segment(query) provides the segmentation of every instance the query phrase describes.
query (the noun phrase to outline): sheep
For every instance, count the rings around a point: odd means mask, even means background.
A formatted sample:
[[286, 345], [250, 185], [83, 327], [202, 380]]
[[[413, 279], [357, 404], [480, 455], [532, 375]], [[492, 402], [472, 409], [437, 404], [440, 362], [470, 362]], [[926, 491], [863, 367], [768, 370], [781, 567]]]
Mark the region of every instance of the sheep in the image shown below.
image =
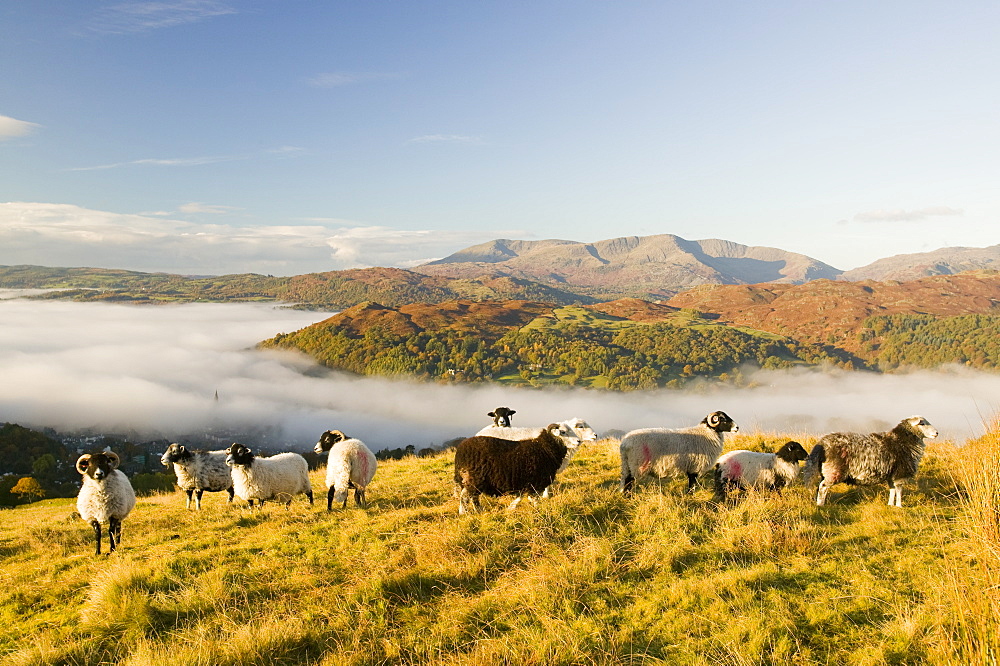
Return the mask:
[[760, 488], [768, 488], [780, 492], [781, 488], [792, 483], [799, 474], [799, 462], [807, 459], [807, 453], [799, 442], [789, 441], [774, 453], [762, 453], [744, 450], [734, 450], [720, 456], [715, 465], [715, 491], [717, 500], [722, 501], [727, 498], [727, 493], [733, 489]]
[[121, 463], [118, 454], [108, 451], [100, 453], [82, 455], [76, 462], [76, 469], [82, 476], [82, 485], [77, 498], [77, 510], [82, 519], [93, 527], [96, 541], [96, 555], [101, 555], [101, 523], [108, 522], [109, 552], [114, 552], [121, 541], [122, 522], [136, 505], [136, 496], [129, 480], [125, 474], [117, 469]]
[[254, 507], [255, 499], [262, 508], [266, 500], [283, 499], [287, 508], [296, 494], [306, 494], [311, 506], [314, 500], [308, 474], [308, 464], [303, 456], [290, 452], [282, 453], [269, 457], [259, 457], [254, 455], [250, 448], [235, 442], [226, 451], [226, 464], [232, 468], [234, 491], [240, 498], [247, 501], [250, 508]]
[[486, 414], [494, 419], [494, 426], [503, 427], [511, 427], [511, 418], [517, 411], [504, 407], [498, 407], [493, 411]]
[[710, 469], [721, 452], [724, 432], [738, 432], [738, 427], [728, 415], [721, 411], [716, 411], [706, 416], [698, 425], [681, 429], [651, 428], [632, 430], [622, 438], [619, 448], [621, 463], [620, 491], [627, 496], [631, 494], [635, 481], [649, 474], [661, 478], [686, 473], [688, 480], [687, 492], [694, 492], [698, 475]]
[[[582, 418], [574, 418], [558, 423], [560, 426], [564, 425], [570, 429], [574, 437], [566, 440], [568, 452], [557, 472], [562, 472], [579, 450], [579, 443], [597, 441], [597, 436], [593, 429]], [[544, 426], [528, 427], [506, 427], [493, 425], [482, 428], [476, 435], [488, 436], [517, 441], [536, 437], [544, 430]], [[550, 488], [546, 488], [541, 495], [544, 499], [550, 497]]]
[[313, 449], [315, 453], [329, 452], [328, 457], [326, 477], [327, 492], [327, 511], [331, 510], [333, 501], [336, 501], [346, 508], [350, 488], [354, 488], [357, 506], [367, 508], [365, 492], [367, 486], [371, 481], [377, 469], [377, 461], [375, 455], [362, 441], [349, 437], [339, 430], [325, 431]]
[[817, 475], [821, 477], [815, 501], [818, 506], [824, 505], [830, 487], [839, 482], [862, 485], [886, 483], [890, 486], [888, 501], [889, 506], [901, 508], [902, 483], [915, 475], [925, 447], [923, 440], [936, 438], [939, 432], [922, 416], [914, 416], [903, 420], [890, 431], [865, 434], [836, 432], [822, 436], [808, 456], [803, 474], [808, 484], [814, 482]]
[[161, 457], [161, 464], [169, 468], [172, 464], [179, 488], [185, 491], [187, 497], [186, 508], [190, 510], [193, 494], [195, 497], [196, 509], [200, 511], [203, 491], [216, 492], [225, 490], [228, 494], [228, 501], [232, 502], [234, 493], [231, 470], [226, 463], [226, 450], [213, 451], [191, 450], [179, 443], [172, 443]]
[[514, 509], [526, 493], [534, 505], [537, 496], [552, 483], [568, 451], [567, 440], [577, 446], [578, 440], [567, 426], [554, 423], [548, 426], [535, 438], [515, 441], [480, 435], [467, 438], [457, 445], [455, 455], [455, 493], [459, 501], [459, 515], [466, 513], [468, 500], [478, 510], [480, 493], [491, 496], [516, 495], [508, 509]]

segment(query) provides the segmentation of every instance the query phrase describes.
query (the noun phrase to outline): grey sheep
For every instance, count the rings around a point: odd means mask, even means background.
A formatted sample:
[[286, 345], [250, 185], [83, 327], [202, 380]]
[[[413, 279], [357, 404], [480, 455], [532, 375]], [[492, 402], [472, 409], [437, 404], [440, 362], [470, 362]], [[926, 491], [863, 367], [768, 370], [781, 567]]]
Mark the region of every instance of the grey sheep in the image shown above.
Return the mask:
[[814, 483], [817, 475], [821, 477], [815, 501], [819, 507], [824, 504], [831, 486], [840, 482], [851, 484], [866, 485], [885, 483], [890, 486], [888, 506], [901, 507], [902, 485], [904, 481], [915, 476], [925, 448], [924, 439], [936, 438], [939, 432], [922, 416], [914, 416], [903, 420], [890, 431], [865, 434], [836, 432], [824, 435], [813, 448], [807, 459], [803, 475], [807, 483]]
[[200, 511], [203, 492], [207, 491], [212, 492], [227, 491], [229, 503], [233, 501], [234, 493], [231, 471], [226, 462], [226, 450], [212, 451], [192, 450], [179, 443], [172, 443], [161, 457], [161, 464], [167, 467], [173, 466], [179, 488], [185, 491], [187, 497], [186, 508], [190, 509], [193, 495], [195, 497], [196, 509]]

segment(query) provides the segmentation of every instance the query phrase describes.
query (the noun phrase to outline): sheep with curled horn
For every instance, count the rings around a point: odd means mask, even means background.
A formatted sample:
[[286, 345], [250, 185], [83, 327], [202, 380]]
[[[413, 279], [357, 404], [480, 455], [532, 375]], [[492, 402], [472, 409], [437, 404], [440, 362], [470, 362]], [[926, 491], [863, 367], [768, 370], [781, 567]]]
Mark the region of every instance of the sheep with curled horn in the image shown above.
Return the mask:
[[119, 456], [111, 451], [83, 455], [76, 461], [76, 468], [82, 477], [82, 486], [78, 494], [76, 506], [82, 519], [93, 527], [96, 541], [96, 554], [101, 555], [102, 523], [108, 523], [109, 552], [114, 552], [121, 543], [122, 522], [135, 507], [136, 497], [130, 482], [126, 475], [118, 469], [120, 462]]
[[708, 415], [697, 425], [681, 429], [647, 428], [630, 431], [622, 439], [619, 446], [621, 465], [620, 492], [625, 495], [630, 495], [637, 480], [649, 475], [661, 478], [686, 474], [688, 481], [687, 492], [694, 492], [699, 475], [712, 468], [723, 447], [723, 435], [727, 432], [738, 432], [738, 426], [725, 412], [715, 411]]

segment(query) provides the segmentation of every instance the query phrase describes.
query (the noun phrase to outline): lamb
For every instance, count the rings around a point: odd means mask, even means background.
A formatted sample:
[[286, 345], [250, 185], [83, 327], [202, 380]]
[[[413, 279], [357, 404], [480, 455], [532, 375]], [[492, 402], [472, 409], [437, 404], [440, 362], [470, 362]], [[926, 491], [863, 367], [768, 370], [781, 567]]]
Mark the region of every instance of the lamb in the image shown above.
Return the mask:
[[96, 554], [101, 555], [101, 523], [108, 522], [109, 552], [114, 552], [121, 541], [122, 521], [129, 515], [136, 503], [135, 493], [127, 476], [117, 469], [121, 463], [118, 454], [108, 451], [101, 453], [81, 455], [76, 464], [76, 469], [82, 476], [82, 485], [77, 498], [77, 510], [83, 520], [93, 527], [96, 540]]
[[698, 425], [681, 429], [651, 428], [632, 430], [622, 438], [619, 448], [621, 463], [620, 491], [627, 496], [631, 494], [636, 480], [650, 474], [659, 478], [684, 474], [688, 477], [687, 492], [694, 492], [698, 475], [710, 469], [721, 452], [724, 432], [738, 432], [738, 427], [728, 415], [720, 410], [707, 415]]
[[238, 443], [233, 443], [226, 451], [226, 464], [231, 467], [234, 491], [240, 498], [246, 500], [252, 510], [255, 499], [262, 508], [265, 501], [274, 499], [285, 502], [286, 508], [290, 506], [293, 497], [298, 494], [306, 494], [312, 506], [313, 496], [308, 474], [308, 464], [303, 456], [290, 452], [282, 453], [269, 457], [259, 457], [254, 455], [251, 449]]
[[799, 442], [789, 441], [774, 453], [762, 453], [744, 450], [734, 450], [721, 455], [715, 465], [715, 491], [717, 500], [724, 501], [727, 497], [727, 493], [733, 489], [766, 488], [780, 492], [781, 488], [792, 483], [799, 474], [799, 462], [807, 459], [807, 453]]
[[466, 513], [469, 499], [476, 511], [480, 508], [479, 495], [484, 494], [491, 496], [516, 495], [509, 509], [516, 507], [523, 495], [527, 495], [534, 504], [538, 495], [552, 483], [568, 452], [567, 440], [579, 444], [574, 435], [567, 426], [554, 423], [548, 426], [535, 438], [516, 441], [478, 435], [465, 439], [456, 446], [454, 480], [456, 485], [455, 493], [459, 500], [459, 515]]
[[915, 475], [925, 447], [923, 440], [936, 438], [939, 432], [922, 416], [914, 416], [903, 420], [890, 431], [865, 434], [836, 432], [823, 435], [809, 454], [803, 474], [807, 482], [813, 482], [818, 474], [820, 481], [816, 498], [817, 505], [821, 507], [825, 503], [830, 487], [839, 482], [862, 485], [886, 483], [890, 486], [888, 501], [888, 506], [901, 507], [902, 483]]
[[187, 493], [186, 509], [190, 509], [192, 496], [195, 495], [196, 509], [200, 511], [203, 491], [216, 492], [224, 490], [228, 492], [228, 501], [232, 502], [234, 493], [231, 470], [226, 463], [226, 450], [213, 451], [191, 450], [179, 443], [172, 443], [161, 457], [161, 463], [167, 467], [173, 465], [178, 487]]
[[[583, 419], [573, 418], [559, 423], [560, 426], [565, 425], [573, 432], [573, 437], [565, 440], [568, 448], [568, 452], [557, 472], [562, 472], [579, 450], [579, 443], [597, 441], [597, 436], [593, 429]], [[494, 425], [482, 428], [476, 435], [482, 435], [517, 441], [528, 439], [538, 436], [545, 428], [544, 426], [528, 427], [506, 427]], [[541, 496], [547, 499], [550, 495], [550, 489], [546, 487]]]
[[326, 484], [328, 488], [327, 501], [327, 511], [331, 510], [333, 501], [336, 501], [346, 508], [350, 488], [355, 488], [355, 501], [360, 508], [367, 508], [365, 490], [376, 472], [377, 462], [375, 455], [361, 440], [351, 438], [338, 430], [324, 432], [314, 448], [315, 453], [329, 452], [327, 465]]
[[494, 426], [503, 427], [511, 427], [511, 418], [517, 411], [504, 407], [498, 407], [493, 411], [486, 414], [494, 419]]

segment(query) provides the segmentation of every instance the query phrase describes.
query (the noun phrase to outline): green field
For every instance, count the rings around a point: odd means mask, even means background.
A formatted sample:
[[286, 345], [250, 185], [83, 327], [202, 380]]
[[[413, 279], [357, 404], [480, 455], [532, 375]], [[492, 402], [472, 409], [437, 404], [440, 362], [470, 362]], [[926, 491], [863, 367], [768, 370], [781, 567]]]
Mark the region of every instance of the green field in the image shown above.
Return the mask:
[[[716, 506], [707, 484], [692, 496], [681, 495], [685, 482], [644, 482], [630, 500], [617, 493], [618, 459], [614, 441], [591, 444], [567, 467], [554, 498], [507, 512], [505, 502], [485, 500], [483, 513], [459, 517], [451, 491], [451, 454], [383, 462], [368, 492], [371, 508], [327, 512], [298, 498], [289, 510], [272, 504], [255, 514], [207, 494], [202, 512], [187, 511], [179, 492], [143, 498], [125, 524], [124, 545], [116, 555], [94, 557], [92, 531], [74, 515], [73, 500], [49, 500], [0, 513], [0, 661], [5, 664], [482, 664], [996, 664], [1000, 645], [996, 620], [1000, 606], [999, 435], [995, 433], [962, 448], [939, 442], [929, 448], [918, 477], [904, 495], [904, 509], [886, 507], [886, 489], [835, 487], [829, 506], [815, 507], [804, 487], [789, 488], [783, 495], [751, 494], [732, 506]], [[786, 435], [738, 434], [726, 448], [773, 449]], [[323, 469], [311, 476], [320, 498]]]

